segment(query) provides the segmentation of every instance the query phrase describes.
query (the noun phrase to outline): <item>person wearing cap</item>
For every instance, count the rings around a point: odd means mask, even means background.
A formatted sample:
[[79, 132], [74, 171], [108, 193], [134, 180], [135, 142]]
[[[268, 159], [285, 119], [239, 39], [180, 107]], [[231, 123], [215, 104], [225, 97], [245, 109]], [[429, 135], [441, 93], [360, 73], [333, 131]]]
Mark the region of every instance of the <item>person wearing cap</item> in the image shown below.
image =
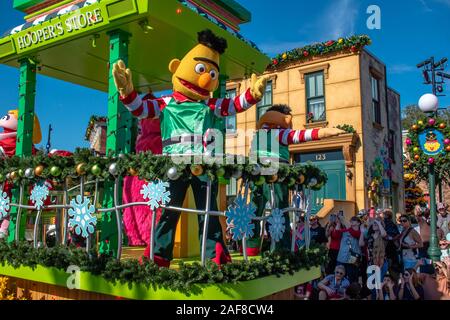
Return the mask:
[[[280, 104], [276, 104], [269, 108], [260, 118], [257, 124], [257, 130], [253, 138], [250, 153], [250, 158], [256, 160], [260, 163], [270, 162], [275, 165], [269, 169], [273, 175], [277, 173], [277, 164], [282, 163], [289, 163], [290, 155], [288, 146], [339, 135], [346, 132], [336, 128], [321, 128], [302, 130], [296, 130], [292, 129], [292, 110], [288, 105]], [[252, 190], [252, 201], [256, 204], [257, 208], [256, 216], [262, 216], [264, 212], [266, 203], [271, 200], [271, 186], [266, 183], [261, 186], [255, 186]], [[273, 183], [275, 206], [280, 209], [289, 207], [289, 195], [288, 188], [286, 183]], [[252, 256], [258, 255], [261, 241], [259, 224], [255, 222], [254, 236], [247, 240], [247, 255]], [[282, 238], [276, 245], [277, 249], [285, 249], [290, 248], [291, 244], [290, 228], [286, 228]], [[289, 213], [285, 211], [284, 215], [285, 221], [289, 221]]]
[[438, 214], [437, 225], [442, 231], [445, 239], [446, 236], [449, 232], [449, 228], [450, 218], [447, 210], [448, 206], [441, 202], [437, 205]]

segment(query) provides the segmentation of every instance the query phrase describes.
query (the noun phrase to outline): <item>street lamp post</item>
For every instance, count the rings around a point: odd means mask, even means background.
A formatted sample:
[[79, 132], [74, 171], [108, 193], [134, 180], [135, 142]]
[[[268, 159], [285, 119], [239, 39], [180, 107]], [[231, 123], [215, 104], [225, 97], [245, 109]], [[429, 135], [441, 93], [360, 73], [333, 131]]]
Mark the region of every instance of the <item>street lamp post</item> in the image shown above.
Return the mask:
[[[437, 233], [437, 220], [435, 187], [435, 173], [434, 162], [429, 162], [429, 186], [430, 208], [430, 219], [431, 217], [430, 226], [431, 230], [430, 243], [428, 250], [428, 254], [430, 258], [434, 261], [440, 261], [441, 252], [438, 243], [439, 243]], [[434, 115], [438, 107], [438, 99], [435, 95], [431, 94], [424, 94], [420, 99], [418, 104], [420, 109], [430, 117]]]

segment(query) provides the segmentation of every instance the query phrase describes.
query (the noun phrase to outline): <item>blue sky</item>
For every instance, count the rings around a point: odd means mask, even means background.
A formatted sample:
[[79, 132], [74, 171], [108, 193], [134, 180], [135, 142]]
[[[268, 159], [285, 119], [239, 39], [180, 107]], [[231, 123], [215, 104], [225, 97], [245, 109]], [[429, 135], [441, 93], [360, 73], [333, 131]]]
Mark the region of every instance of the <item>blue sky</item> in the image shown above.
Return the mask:
[[[433, 55], [437, 58], [450, 57], [450, 0], [386, 0], [382, 1], [356, 0], [319, 0], [315, 1], [297, 0], [286, 0], [279, 2], [264, 0], [237, 0], [252, 12], [252, 22], [242, 26], [242, 34], [255, 42], [263, 51], [272, 56], [277, 53], [317, 41], [323, 41], [353, 34], [369, 34], [374, 42], [368, 49], [385, 63], [388, 69], [388, 85], [400, 93], [402, 106], [416, 103], [422, 94], [431, 91], [430, 86], [423, 85], [421, 72], [415, 67], [417, 63]], [[107, 94], [38, 75], [36, 106], [43, 130], [43, 140], [42, 145], [46, 145], [48, 124], [53, 125], [52, 148], [72, 150], [77, 146], [88, 146], [84, 139], [84, 133], [90, 115], [95, 114], [102, 115], [106, 114]], [[0, 113], [5, 113], [8, 109], [17, 107], [18, 95], [18, 70], [0, 65]], [[2, 0], [0, 4], [0, 34], [23, 21], [23, 13], [12, 9], [12, 1]], [[368, 5], [378, 5], [381, 10], [381, 30], [369, 30], [365, 24], [369, 16], [366, 12]], [[440, 106], [450, 106], [450, 80], [445, 90], [447, 97], [440, 98]], [[450, 73], [450, 65], [446, 71]]]

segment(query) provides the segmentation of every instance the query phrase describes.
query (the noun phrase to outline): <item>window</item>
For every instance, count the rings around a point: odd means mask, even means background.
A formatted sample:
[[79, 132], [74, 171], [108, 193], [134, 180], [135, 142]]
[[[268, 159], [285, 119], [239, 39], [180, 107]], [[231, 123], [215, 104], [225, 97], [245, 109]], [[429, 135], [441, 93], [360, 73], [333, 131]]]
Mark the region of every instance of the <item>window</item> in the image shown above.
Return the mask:
[[232, 204], [232, 203], [236, 197], [237, 193], [237, 182], [236, 178], [232, 178], [231, 176], [229, 183], [229, 184], [226, 185], [226, 191], [227, 207]]
[[389, 141], [390, 145], [389, 152], [389, 156], [393, 163], [395, 163], [395, 133], [393, 130], [389, 130]]
[[[225, 117], [225, 125], [226, 133], [235, 133], [236, 129], [236, 115], [232, 115], [234, 116], [229, 116]], [[226, 98], [233, 99], [236, 97], [236, 89], [229, 89], [231, 90], [226, 90]]]
[[324, 81], [324, 71], [320, 71], [305, 75], [306, 88], [307, 110], [307, 123], [322, 121], [326, 121], [325, 108], [325, 104]]
[[257, 120], [261, 119], [260, 118], [266, 111], [268, 109], [272, 106], [272, 81], [268, 81], [266, 85], [266, 89], [263, 97], [259, 103], [258, 101], [257, 108]]
[[381, 124], [381, 111], [380, 107], [379, 90], [379, 80], [373, 76], [371, 76], [371, 85], [372, 101], [372, 105], [373, 119], [375, 123]]

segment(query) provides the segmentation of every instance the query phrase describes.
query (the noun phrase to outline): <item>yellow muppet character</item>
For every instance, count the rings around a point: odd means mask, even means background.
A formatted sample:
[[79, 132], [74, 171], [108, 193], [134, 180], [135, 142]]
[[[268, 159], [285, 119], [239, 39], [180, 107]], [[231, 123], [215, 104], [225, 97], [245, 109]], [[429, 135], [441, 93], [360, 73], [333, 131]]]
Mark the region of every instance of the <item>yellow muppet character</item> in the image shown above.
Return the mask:
[[[205, 134], [208, 129], [213, 128], [215, 117], [233, 116], [237, 113], [245, 111], [261, 99], [267, 82], [267, 77], [257, 78], [255, 74], [252, 75], [250, 88], [244, 93], [234, 99], [210, 98], [211, 94], [219, 87], [219, 64], [220, 56], [228, 46], [225, 39], [218, 37], [209, 30], [205, 30], [198, 33], [198, 44], [187, 53], [181, 60], [173, 59], [169, 64], [169, 69], [172, 74], [173, 92], [171, 96], [155, 99], [142, 100], [133, 88], [131, 72], [121, 60], [113, 66], [113, 75], [121, 100], [129, 111], [139, 119], [150, 118], [159, 118], [161, 123], [161, 131], [163, 150], [163, 154], [172, 155], [203, 154], [205, 150]], [[158, 265], [168, 267], [173, 257], [174, 236], [180, 212], [163, 210], [160, 220], [155, 230], [155, 237], [154, 260]], [[170, 182], [169, 190], [171, 195], [171, 201], [168, 205], [181, 207], [189, 185], [193, 187], [196, 207], [204, 211], [206, 203], [206, 177], [194, 176], [188, 181], [175, 180]], [[217, 216], [210, 217], [206, 245], [206, 255], [219, 265], [231, 261], [230, 257], [223, 240], [221, 225]], [[217, 194], [217, 184], [213, 183], [211, 194], [211, 210], [217, 210], [216, 198]], [[199, 214], [199, 235], [201, 244], [204, 216]]]

